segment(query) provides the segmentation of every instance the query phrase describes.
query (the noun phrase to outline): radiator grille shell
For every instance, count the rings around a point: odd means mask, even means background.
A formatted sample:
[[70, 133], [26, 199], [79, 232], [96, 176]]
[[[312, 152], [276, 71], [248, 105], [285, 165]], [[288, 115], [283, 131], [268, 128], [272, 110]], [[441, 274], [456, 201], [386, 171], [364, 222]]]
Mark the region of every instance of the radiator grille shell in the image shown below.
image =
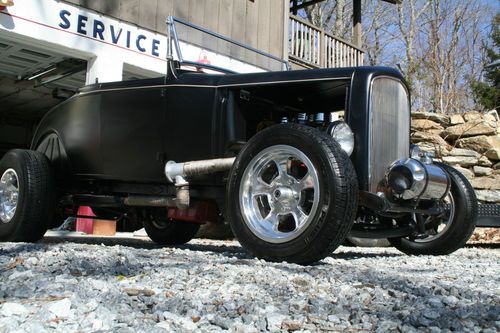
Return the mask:
[[409, 95], [405, 85], [399, 80], [391, 77], [381, 76], [373, 79], [371, 86], [370, 100], [369, 139], [369, 186], [370, 192], [377, 192], [382, 190], [380, 187], [382, 181], [389, 166], [395, 161], [401, 159], [405, 159], [409, 157], [410, 136], [410, 114]]

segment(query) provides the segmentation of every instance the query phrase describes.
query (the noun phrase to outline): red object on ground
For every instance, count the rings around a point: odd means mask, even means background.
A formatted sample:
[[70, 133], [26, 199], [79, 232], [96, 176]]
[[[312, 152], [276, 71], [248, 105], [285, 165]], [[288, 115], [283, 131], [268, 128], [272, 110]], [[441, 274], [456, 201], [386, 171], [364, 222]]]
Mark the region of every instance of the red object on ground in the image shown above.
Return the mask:
[[216, 222], [217, 218], [217, 208], [215, 204], [209, 201], [197, 201], [192, 203], [188, 209], [182, 210], [175, 208], [168, 208], [168, 218], [173, 220], [193, 222], [202, 224], [210, 222]]
[[[77, 218], [76, 227], [76, 231], [81, 232], [83, 232], [87, 234], [92, 234], [93, 232], [93, 219], [85, 218]], [[85, 206], [81, 206], [78, 210], [77, 215], [86, 216], [95, 216], [95, 215], [90, 207]]]

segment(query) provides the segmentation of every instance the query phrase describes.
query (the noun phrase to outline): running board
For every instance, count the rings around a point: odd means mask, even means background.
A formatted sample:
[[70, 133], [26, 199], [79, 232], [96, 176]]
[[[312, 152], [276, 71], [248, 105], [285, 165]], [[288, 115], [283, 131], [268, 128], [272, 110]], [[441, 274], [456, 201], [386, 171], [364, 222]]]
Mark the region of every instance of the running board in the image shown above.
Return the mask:
[[477, 227], [500, 227], [500, 204], [478, 204], [478, 216], [476, 224]]

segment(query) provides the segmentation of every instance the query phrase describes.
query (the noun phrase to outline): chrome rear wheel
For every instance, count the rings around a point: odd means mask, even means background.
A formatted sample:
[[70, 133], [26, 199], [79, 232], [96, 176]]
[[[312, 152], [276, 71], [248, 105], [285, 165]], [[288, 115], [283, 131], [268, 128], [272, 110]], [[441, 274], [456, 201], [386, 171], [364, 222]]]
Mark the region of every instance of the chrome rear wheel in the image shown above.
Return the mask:
[[15, 170], [10, 168], [5, 171], [0, 179], [0, 221], [3, 223], [9, 223], [13, 218], [15, 214], [17, 208], [19, 196], [19, 180], [17, 174]]
[[42, 237], [46, 231], [49, 224], [52, 220], [55, 207], [55, 184], [50, 163], [47, 157], [41, 153], [29, 150], [14, 149], [6, 153], [0, 161], [0, 241], [27, 242], [36, 241]]

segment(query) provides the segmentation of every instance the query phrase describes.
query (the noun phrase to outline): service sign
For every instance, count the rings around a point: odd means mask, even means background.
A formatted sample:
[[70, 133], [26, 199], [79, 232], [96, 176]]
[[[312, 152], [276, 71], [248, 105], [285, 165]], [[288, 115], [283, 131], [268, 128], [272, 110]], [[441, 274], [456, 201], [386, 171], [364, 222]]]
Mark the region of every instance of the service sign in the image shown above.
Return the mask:
[[[63, 9], [59, 11], [59, 28], [91, 38], [99, 42], [110, 43], [114, 45], [122, 47], [138, 52], [144, 53], [156, 57], [160, 57], [160, 48], [166, 41], [164, 37], [159, 35], [154, 35], [143, 30], [131, 29], [128, 25], [104, 18], [102, 16], [98, 17], [89, 13], [85, 14], [81, 13], [76, 14], [71, 11]], [[162, 53], [164, 59], [166, 55], [162, 47]]]
[[[3, 10], [0, 16], [0, 28], [5, 28], [17, 33], [23, 34], [25, 25], [29, 24], [33, 35], [36, 35], [36, 30], [46, 32], [52, 42], [76, 48], [85, 48], [85, 44], [92, 43], [95, 48], [107, 46], [116, 47], [140, 54], [146, 55], [164, 60], [166, 56], [166, 36], [105, 16], [87, 9], [52, 0], [17, 0], [14, 5]], [[10, 25], [8, 15], [12, 21]]]

